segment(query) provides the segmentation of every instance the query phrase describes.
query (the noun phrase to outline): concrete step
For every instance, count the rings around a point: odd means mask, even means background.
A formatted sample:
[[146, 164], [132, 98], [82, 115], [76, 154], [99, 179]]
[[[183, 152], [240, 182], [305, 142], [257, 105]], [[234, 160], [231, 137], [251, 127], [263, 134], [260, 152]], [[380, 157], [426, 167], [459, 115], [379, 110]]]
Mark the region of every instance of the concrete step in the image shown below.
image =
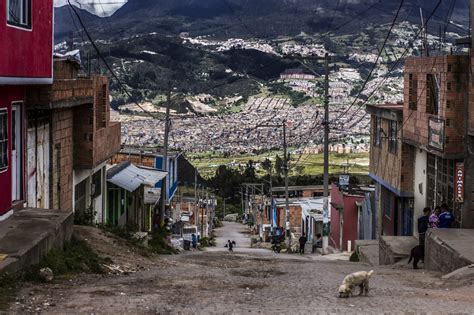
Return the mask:
[[7, 220], [0, 222], [0, 254], [3, 258], [0, 262], [0, 273], [15, 273], [29, 266], [39, 263], [42, 257], [48, 253], [52, 248], [62, 248], [65, 242], [71, 240], [73, 229], [73, 214], [70, 212], [65, 212], [57, 210], [39, 209], [28, 208], [16, 212]]

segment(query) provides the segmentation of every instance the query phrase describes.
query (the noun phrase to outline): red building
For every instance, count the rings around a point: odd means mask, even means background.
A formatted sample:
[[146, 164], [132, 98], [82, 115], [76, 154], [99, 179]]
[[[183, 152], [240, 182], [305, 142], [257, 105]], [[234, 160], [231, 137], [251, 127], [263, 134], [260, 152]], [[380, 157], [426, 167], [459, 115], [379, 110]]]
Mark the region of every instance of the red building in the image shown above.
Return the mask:
[[25, 167], [26, 163], [25, 158], [26, 147], [25, 138], [25, 127], [26, 123], [24, 103], [27, 86], [32, 85], [52, 84], [53, 77], [53, 0], [34, 1], [30, 0], [6, 0], [0, 7], [0, 159], [0, 220], [6, 219], [12, 212], [12, 208], [19, 207], [26, 201], [26, 191], [25, 187], [26, 177]]
[[333, 184], [331, 191], [331, 211], [330, 234], [329, 245], [344, 251], [348, 249], [348, 241], [352, 242], [352, 249], [354, 249], [354, 241], [361, 239], [374, 239], [375, 235], [375, 213], [371, 211], [370, 202], [375, 189], [368, 187], [351, 187], [346, 190], [341, 190], [338, 185]]

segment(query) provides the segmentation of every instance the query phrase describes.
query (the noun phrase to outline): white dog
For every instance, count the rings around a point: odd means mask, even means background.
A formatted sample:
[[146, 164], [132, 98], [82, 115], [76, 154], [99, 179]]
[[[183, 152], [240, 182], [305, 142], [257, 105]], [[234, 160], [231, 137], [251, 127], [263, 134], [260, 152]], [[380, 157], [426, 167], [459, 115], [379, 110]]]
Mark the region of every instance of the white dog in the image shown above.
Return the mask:
[[360, 294], [361, 296], [364, 291], [366, 296], [367, 296], [369, 289], [369, 281], [374, 271], [372, 270], [368, 272], [364, 271], [355, 272], [345, 277], [342, 284], [339, 288], [339, 298], [345, 298], [349, 297], [353, 295], [353, 289], [357, 286], [359, 286], [360, 290], [359, 296]]

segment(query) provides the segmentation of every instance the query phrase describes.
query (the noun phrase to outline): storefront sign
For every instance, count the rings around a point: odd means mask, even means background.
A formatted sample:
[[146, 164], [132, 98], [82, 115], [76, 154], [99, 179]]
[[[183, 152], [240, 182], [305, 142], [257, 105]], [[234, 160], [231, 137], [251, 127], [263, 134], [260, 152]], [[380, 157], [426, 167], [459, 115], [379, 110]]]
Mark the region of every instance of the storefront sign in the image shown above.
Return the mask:
[[464, 200], [464, 176], [465, 178], [464, 169], [464, 163], [462, 162], [458, 162], [457, 164], [456, 162], [455, 175], [455, 190], [456, 202], [461, 204]]
[[342, 186], [349, 186], [350, 180], [350, 176], [348, 175], [340, 175], [339, 178], [339, 185]]
[[441, 119], [431, 117], [429, 120], [428, 133], [428, 140], [429, 146], [430, 146], [438, 150], [443, 151], [444, 150], [445, 128], [445, 121]]

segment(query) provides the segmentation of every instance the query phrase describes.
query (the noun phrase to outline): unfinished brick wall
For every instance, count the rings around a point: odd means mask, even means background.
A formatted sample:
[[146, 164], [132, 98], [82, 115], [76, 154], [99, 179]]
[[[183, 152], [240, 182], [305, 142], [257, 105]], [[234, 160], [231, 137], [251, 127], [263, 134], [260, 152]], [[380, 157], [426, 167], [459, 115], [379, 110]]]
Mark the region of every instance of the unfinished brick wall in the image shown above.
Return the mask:
[[415, 155], [415, 148], [407, 144], [403, 144], [402, 147], [401, 164], [401, 168], [400, 189], [405, 192], [414, 193], [414, 177]]
[[111, 164], [120, 164], [121, 162], [128, 161], [136, 165], [153, 168], [155, 168], [155, 158], [154, 156], [150, 156], [133, 154], [121, 153], [116, 153], [111, 159]]
[[[302, 210], [300, 206], [293, 206], [290, 204], [289, 212], [290, 214], [290, 228], [292, 232], [296, 232], [299, 233], [301, 230]], [[281, 227], [285, 228], [286, 226], [286, 214], [285, 207], [279, 207], [281, 206], [277, 207], [277, 215], [279, 215], [279, 222]]]
[[59, 109], [52, 111], [52, 176], [51, 195], [53, 208], [63, 210], [72, 211], [73, 207], [73, 109]]
[[[445, 134], [444, 153], [453, 154], [459, 154], [464, 152], [464, 141], [466, 117], [467, 110], [466, 110], [468, 91], [468, 82], [469, 60], [469, 56], [438, 56], [436, 57], [408, 58], [405, 63], [404, 106], [404, 117], [403, 134], [405, 139], [419, 145], [428, 147], [428, 124], [430, 117], [437, 117], [445, 120], [446, 125], [445, 130]], [[428, 74], [434, 74], [439, 77], [440, 85], [440, 107], [438, 115], [430, 114], [427, 105], [428, 92], [427, 77]], [[410, 93], [410, 79], [417, 79], [416, 94], [416, 110], [412, 109], [414, 105], [409, 101], [414, 99], [412, 93]]]
[[76, 106], [74, 110], [74, 124], [75, 158], [74, 160], [75, 168], [92, 168], [108, 159], [121, 149], [121, 126], [120, 122], [110, 122], [109, 86], [107, 77], [103, 76], [93, 76], [90, 91], [94, 96], [93, 103]]

